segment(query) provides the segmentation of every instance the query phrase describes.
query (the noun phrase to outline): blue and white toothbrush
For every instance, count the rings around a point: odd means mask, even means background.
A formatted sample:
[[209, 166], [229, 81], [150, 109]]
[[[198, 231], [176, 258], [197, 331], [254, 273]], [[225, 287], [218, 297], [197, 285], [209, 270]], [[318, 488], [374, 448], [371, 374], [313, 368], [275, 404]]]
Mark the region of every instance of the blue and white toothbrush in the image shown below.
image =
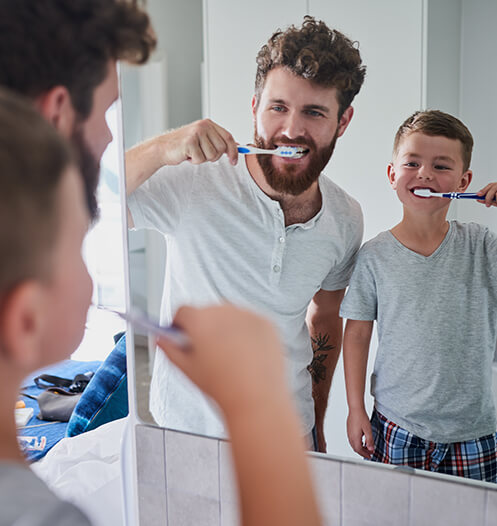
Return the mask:
[[292, 146], [280, 146], [275, 149], [263, 149], [248, 145], [242, 145], [238, 147], [238, 152], [244, 154], [270, 154], [286, 158], [299, 158], [305, 154], [305, 150], [306, 149]]
[[464, 193], [458, 192], [442, 193], [434, 192], [429, 189], [416, 189], [412, 192], [416, 195], [422, 197], [439, 197], [451, 199], [468, 199], [485, 200], [485, 196], [478, 195], [477, 193]]

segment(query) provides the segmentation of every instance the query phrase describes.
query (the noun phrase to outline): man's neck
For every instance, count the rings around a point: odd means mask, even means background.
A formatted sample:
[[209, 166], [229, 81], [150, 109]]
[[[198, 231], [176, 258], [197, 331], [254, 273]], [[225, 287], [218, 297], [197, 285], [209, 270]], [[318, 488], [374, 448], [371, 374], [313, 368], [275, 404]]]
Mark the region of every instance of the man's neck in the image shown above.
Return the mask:
[[391, 229], [391, 233], [406, 247], [415, 252], [425, 256], [429, 256], [436, 251], [445, 238], [449, 228], [449, 224], [446, 219], [447, 209], [441, 210], [433, 214], [416, 214], [404, 208], [404, 214], [401, 222]]
[[297, 223], [304, 223], [316, 215], [320, 210], [322, 203], [322, 197], [317, 180], [305, 191], [298, 195], [293, 195], [275, 191], [267, 182], [262, 170], [255, 156], [251, 155], [245, 157], [247, 168], [252, 178], [262, 191], [272, 199], [279, 203], [285, 216], [285, 226]]

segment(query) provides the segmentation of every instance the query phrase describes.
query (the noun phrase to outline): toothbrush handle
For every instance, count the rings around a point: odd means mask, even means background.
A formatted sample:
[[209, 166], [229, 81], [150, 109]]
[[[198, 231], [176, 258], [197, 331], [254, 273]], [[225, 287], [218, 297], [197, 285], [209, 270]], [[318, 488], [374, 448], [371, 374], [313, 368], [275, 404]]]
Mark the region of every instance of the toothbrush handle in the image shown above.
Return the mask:
[[469, 199], [484, 200], [485, 196], [478, 195], [477, 193], [456, 193], [452, 194], [448, 194], [450, 195], [454, 195], [453, 199], [454, 198], [457, 199]]
[[240, 144], [237, 148], [238, 152], [244, 154], [257, 153], [253, 151], [255, 149], [249, 146], [240, 146]]
[[246, 145], [239, 145], [237, 148], [239, 153], [246, 154], [268, 153], [274, 153], [270, 150], [267, 150], [255, 147], [256, 146]]

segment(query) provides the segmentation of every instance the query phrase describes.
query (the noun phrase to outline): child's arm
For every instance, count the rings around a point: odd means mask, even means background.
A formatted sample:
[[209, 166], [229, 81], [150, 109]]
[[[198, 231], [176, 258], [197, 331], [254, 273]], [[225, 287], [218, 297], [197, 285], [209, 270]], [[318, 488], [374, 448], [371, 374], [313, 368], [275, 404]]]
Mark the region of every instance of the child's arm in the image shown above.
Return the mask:
[[482, 195], [482, 201], [480, 201], [488, 207], [493, 206], [497, 206], [497, 182], [487, 184], [484, 188], [477, 192], [477, 193]]
[[[373, 321], [348, 320], [345, 329], [343, 348], [343, 355], [347, 397], [349, 409], [349, 415], [347, 421], [347, 431], [350, 444], [354, 451], [365, 458], [370, 458], [374, 448], [371, 426], [364, 404], [364, 396], [368, 355], [371, 336], [373, 325]], [[363, 436], [365, 440], [363, 445]]]
[[168, 341], [158, 341], [166, 354], [185, 374], [218, 403], [225, 416], [230, 436], [240, 498], [242, 522], [243, 526], [319, 526], [321, 522], [312, 486], [301, 427], [285, 379], [282, 348], [275, 330], [269, 322], [256, 315], [229, 305], [201, 309], [182, 307], [173, 322], [187, 333], [192, 347], [186, 351], [175, 347]]

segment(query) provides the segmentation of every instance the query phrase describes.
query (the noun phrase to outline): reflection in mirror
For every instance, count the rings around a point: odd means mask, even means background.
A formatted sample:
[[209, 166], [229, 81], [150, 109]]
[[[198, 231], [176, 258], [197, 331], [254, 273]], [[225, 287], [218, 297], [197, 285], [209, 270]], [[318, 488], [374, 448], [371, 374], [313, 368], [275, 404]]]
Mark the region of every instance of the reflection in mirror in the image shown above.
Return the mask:
[[[371, 3], [364, 0], [329, 2], [317, 0], [309, 7], [306, 2], [275, 2], [254, 7], [241, 21], [228, 0], [184, 2], [180, 7], [175, 2], [148, 1], [148, 7], [158, 31], [159, 51], [150, 65], [139, 70], [127, 69], [122, 72], [125, 144], [127, 148], [164, 131], [207, 116], [231, 132], [239, 143], [253, 142], [253, 126], [250, 107], [254, 81], [256, 53], [274, 30], [292, 23], [299, 25], [306, 11], [358, 41], [367, 72], [365, 84], [354, 102], [355, 113], [347, 131], [337, 142], [336, 150], [325, 172], [362, 205], [365, 226], [364, 239], [371, 239], [400, 220], [402, 209], [385, 176], [395, 131], [406, 117], [418, 108], [437, 108], [460, 117], [472, 131], [475, 141], [473, 161], [474, 176], [470, 190], [476, 191], [495, 178], [491, 171], [496, 132], [491, 123], [497, 119], [496, 109], [490, 105], [497, 87], [497, 74], [485, 64], [492, 64], [491, 50], [496, 48], [494, 32], [488, 21], [496, 19], [496, 8], [487, 2], [451, 1], [416, 1], [400, 5], [394, 0]], [[166, 265], [166, 246], [163, 236], [152, 230], [129, 231], [129, 251], [132, 304], [158, 318], [164, 283], [171, 284]], [[357, 457], [348, 444], [345, 428], [347, 413], [342, 363], [340, 358], [333, 380], [324, 427], [328, 454]], [[154, 349], [143, 335], [136, 338], [136, 380], [139, 416], [146, 422], [154, 421], [148, 411], [148, 394]], [[482, 223], [497, 231], [497, 221], [492, 211], [467, 203], [452, 205], [449, 218]], [[376, 351], [376, 338], [373, 334], [368, 371], [370, 377]], [[228, 220], [225, 238], [235, 243], [244, 242], [236, 233], [230, 232]], [[366, 399], [368, 414], [372, 409], [372, 397]], [[480, 79], [476, 97], [474, 78]], [[195, 303], [194, 284], [190, 302]], [[265, 11], [264, 19], [259, 18], [260, 9]], [[495, 363], [492, 375], [497, 378]], [[247, 276], [239, 276], [240, 284]]]
[[106, 119], [113, 138], [105, 150], [100, 163], [101, 169], [97, 197], [100, 213], [99, 219], [88, 232], [84, 242], [83, 252], [88, 269], [94, 284], [92, 302], [88, 315], [84, 337], [79, 347], [72, 355], [72, 359], [85, 361], [104, 360], [114, 347], [114, 336], [125, 330], [125, 323], [113, 314], [97, 307], [96, 305], [118, 310], [124, 310], [124, 280], [122, 228], [122, 208], [119, 187], [119, 155], [118, 142], [122, 139], [118, 131], [117, 106], [115, 102], [107, 111]]
[[[202, 32], [202, 0], [190, 0], [183, 2], [152, 0], [146, 3], [158, 38], [157, 50], [147, 64], [137, 68], [123, 64], [121, 68], [121, 91], [123, 110], [124, 143], [126, 150], [144, 140], [202, 117], [201, 98]], [[131, 305], [141, 311], [146, 312], [155, 320], [159, 319], [165, 271], [166, 245], [163, 236], [154, 230], [130, 230], [128, 234], [130, 274], [130, 287]], [[155, 346], [143, 331], [135, 330], [135, 342], [137, 401], [138, 416], [145, 422], [155, 423], [149, 412], [149, 388], [155, 351]]]

